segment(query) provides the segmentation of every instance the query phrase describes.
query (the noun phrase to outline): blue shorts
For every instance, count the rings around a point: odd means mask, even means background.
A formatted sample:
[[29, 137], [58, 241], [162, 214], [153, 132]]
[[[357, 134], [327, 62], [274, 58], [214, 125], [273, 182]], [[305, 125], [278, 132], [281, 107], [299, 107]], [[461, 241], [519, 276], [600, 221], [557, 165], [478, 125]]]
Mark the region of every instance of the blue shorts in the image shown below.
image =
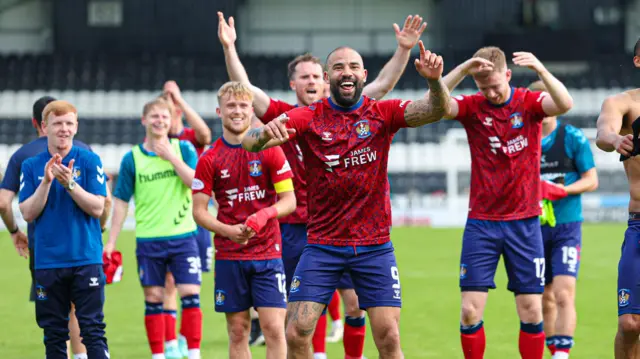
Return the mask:
[[640, 220], [630, 220], [625, 235], [624, 241], [622, 245], [621, 254], [618, 269], [618, 315], [631, 314], [640, 314]]
[[284, 267], [281, 259], [259, 261], [243, 260], [216, 260], [214, 273], [215, 283], [214, 296], [216, 312], [232, 313], [245, 311], [252, 307], [257, 308], [265, 307], [274, 308], [287, 308]]
[[[307, 243], [307, 226], [304, 224], [292, 224], [282, 223], [280, 226], [282, 237], [282, 257], [284, 265], [286, 277], [286, 282], [287, 294], [290, 288], [291, 280], [293, 277], [300, 258]], [[353, 283], [350, 274], [345, 271], [337, 286], [338, 289], [353, 289]]]
[[213, 251], [212, 236], [210, 232], [206, 229], [202, 227], [198, 226], [196, 236], [199, 253], [199, 255], [201, 262], [201, 268], [202, 272], [210, 272], [212, 268], [213, 260]]
[[195, 235], [189, 237], [174, 240], [158, 241], [139, 241], [137, 244], [136, 253], [138, 264], [138, 270], [141, 283], [142, 286], [160, 286], [164, 287], [166, 274], [169, 271], [173, 274], [176, 284], [195, 284], [200, 285], [202, 274], [198, 248]]
[[352, 247], [348, 246], [341, 247], [321, 245], [307, 245], [304, 250], [292, 281], [289, 297], [289, 302], [302, 301], [309, 301], [328, 305], [344, 273], [349, 271], [357, 295], [361, 309], [384, 306], [401, 307], [401, 291], [399, 275], [392, 243], [390, 242], [381, 245]]
[[528, 219], [508, 221], [495, 221], [468, 219], [464, 230], [461, 257], [460, 272], [460, 286], [462, 291], [485, 291], [496, 288], [494, 279], [500, 256], [504, 254], [504, 261], [509, 281], [507, 289], [517, 294], [534, 294], [543, 293], [545, 282], [545, 260], [539, 217], [533, 217]]
[[554, 276], [563, 275], [569, 275], [577, 278], [580, 264], [581, 238], [581, 233], [582, 222], [570, 222], [572, 223], [557, 224], [554, 228], [546, 225], [541, 227], [543, 241], [545, 253], [545, 284], [551, 284]]

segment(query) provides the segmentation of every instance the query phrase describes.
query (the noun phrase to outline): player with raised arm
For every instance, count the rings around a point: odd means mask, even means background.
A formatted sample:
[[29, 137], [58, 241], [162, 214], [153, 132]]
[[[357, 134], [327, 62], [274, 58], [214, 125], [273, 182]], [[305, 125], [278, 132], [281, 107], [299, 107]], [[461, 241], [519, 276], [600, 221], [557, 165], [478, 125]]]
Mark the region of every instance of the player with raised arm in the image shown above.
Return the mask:
[[[48, 141], [47, 137], [42, 126], [42, 114], [45, 107], [51, 102], [55, 101], [54, 97], [44, 96], [34, 102], [32, 109], [32, 117], [31, 122], [36, 131], [38, 138], [22, 146], [13, 154], [8, 162], [5, 175], [0, 186], [0, 215], [5, 225], [9, 231], [18, 254], [24, 257], [29, 257], [29, 265], [32, 281], [30, 291], [30, 301], [34, 302], [36, 298], [35, 288], [34, 253], [33, 248], [35, 241], [35, 228], [32, 222], [28, 223], [27, 237], [17, 226], [12, 206], [13, 199], [19, 191], [20, 181], [20, 170], [24, 161], [41, 153], [47, 151]], [[70, 344], [74, 359], [86, 359], [86, 349], [82, 343], [80, 336], [80, 332], [75, 314], [74, 306], [72, 305], [69, 322], [70, 338]], [[106, 187], [107, 193], [103, 215], [100, 218], [100, 224], [103, 232], [110, 213], [111, 207], [111, 196], [108, 184]], [[91, 147], [80, 141], [74, 140], [72, 145], [91, 151]]]
[[172, 272], [181, 300], [181, 331], [186, 338], [189, 359], [200, 359], [200, 345], [202, 333], [202, 313], [200, 306], [201, 265], [196, 238], [196, 224], [192, 216], [192, 205], [191, 186], [198, 157], [195, 148], [189, 142], [168, 138], [172, 115], [170, 104], [161, 99], [155, 99], [144, 106], [142, 120], [146, 130], [145, 142], [136, 146], [123, 157], [114, 194], [114, 210], [109, 238], [104, 250], [108, 258], [115, 249], [117, 240], [127, 215], [129, 202], [133, 196], [135, 203], [136, 235], [136, 253], [139, 275], [145, 298], [145, 326], [153, 359], [164, 359], [165, 320], [163, 315], [164, 287], [167, 270]]
[[463, 236], [460, 270], [461, 304], [461, 344], [466, 359], [483, 358], [486, 344], [483, 316], [489, 289], [495, 289], [494, 277], [499, 260], [503, 254], [509, 280], [508, 289], [515, 294], [516, 307], [520, 322], [519, 350], [522, 358], [541, 359], [544, 353], [545, 342], [541, 295], [544, 289], [545, 259], [539, 219], [541, 194], [540, 189], [540, 146], [542, 134], [541, 124], [544, 117], [561, 115], [572, 107], [573, 101], [565, 86], [551, 74], [533, 54], [525, 52], [513, 53], [513, 64], [534, 70], [549, 92], [536, 92], [510, 86], [511, 72], [508, 68], [504, 52], [496, 47], [486, 47], [477, 51], [472, 58], [457, 67], [444, 77], [444, 81], [452, 91], [466, 75], [471, 74], [480, 92], [467, 96], [457, 96], [450, 100], [451, 113], [444, 118], [459, 120], [466, 130], [472, 159], [469, 213]]
[[80, 329], [80, 335], [87, 352], [84, 358], [105, 359], [110, 357], [106, 340], [103, 308], [105, 299], [102, 251], [102, 235], [100, 219], [104, 212], [106, 192], [106, 179], [100, 158], [96, 154], [74, 145], [73, 140], [78, 128], [78, 116], [76, 108], [70, 103], [63, 101], [51, 101], [42, 112], [42, 128], [47, 137], [47, 148], [42, 152], [24, 161], [21, 167], [19, 194], [20, 210], [25, 220], [33, 225], [34, 231], [33, 250], [35, 259], [36, 321], [43, 330], [47, 359], [67, 359], [66, 342], [69, 338], [69, 311], [73, 302]]
[[[268, 123], [283, 113], [299, 106], [307, 106], [320, 99], [328, 97], [325, 93], [326, 83], [322, 80], [323, 68], [320, 60], [309, 53], [297, 57], [288, 64], [288, 73], [291, 89], [295, 91], [297, 101], [295, 105], [272, 99], [261, 89], [251, 86], [254, 92], [254, 106], [257, 117], [263, 122]], [[298, 207], [294, 213], [280, 220], [283, 239], [283, 259], [287, 276], [287, 288], [291, 287], [290, 282], [307, 240], [307, 188], [301, 149], [294, 138], [282, 147], [295, 175], [294, 182]], [[392, 90], [404, 71], [409, 60], [411, 49], [416, 45], [427, 25], [419, 15], [407, 16], [402, 30], [397, 24], [393, 24], [398, 46], [393, 56], [380, 72], [377, 78], [363, 89], [363, 95], [380, 100]], [[365, 335], [365, 314], [359, 307], [352, 280], [347, 273], [337, 286], [345, 302], [346, 313], [343, 344], [347, 355], [358, 358], [363, 355]], [[236, 34], [233, 16], [227, 24], [223, 14], [218, 12], [219, 24], [218, 35], [224, 50], [227, 69], [231, 80], [251, 85], [246, 72], [240, 60], [235, 47]], [[313, 342], [316, 359], [326, 358], [325, 349], [326, 317], [323, 315], [318, 322], [317, 330], [314, 335]]]
[[[633, 89], [606, 98], [602, 105], [601, 111], [597, 121], [597, 135], [596, 144], [602, 151], [619, 153], [628, 179], [630, 195], [628, 227], [626, 231], [618, 268], [618, 328], [615, 340], [615, 359], [627, 359], [640, 358], [640, 346], [639, 342], [640, 328], [640, 274], [638, 247], [640, 236], [640, 160], [637, 156], [640, 151], [640, 89]], [[633, 63], [636, 68], [640, 68], [640, 40], [638, 40], [634, 49]]]
[[[183, 97], [179, 87], [175, 81], [166, 81], [163, 87], [163, 97], [171, 106], [173, 115], [168, 137], [189, 142], [193, 145], [199, 158], [211, 142], [212, 134], [207, 124], [202, 118], [186, 101]], [[181, 328], [180, 335], [176, 336], [177, 306], [177, 289], [171, 272], [167, 272], [167, 277], [165, 283], [165, 293], [163, 305], [163, 314], [165, 322], [165, 355], [167, 359], [179, 359], [188, 356], [188, 345]], [[196, 238], [198, 246], [202, 272], [206, 273], [211, 271], [213, 252], [211, 233], [198, 225]], [[189, 126], [185, 127], [183, 117]]]
[[[598, 187], [598, 179], [593, 156], [589, 142], [581, 130], [568, 124], [559, 122], [556, 116], [544, 117], [542, 124], [542, 136], [541, 179], [555, 183], [567, 192], [568, 197], [552, 202], [555, 223], [542, 225], [542, 235], [545, 252], [545, 288], [543, 296], [543, 309], [544, 329], [547, 345], [554, 359], [564, 359], [569, 357], [569, 352], [574, 342], [573, 337], [576, 326], [575, 291], [577, 277], [580, 265], [580, 255], [582, 243], [582, 214], [581, 193], [593, 191]], [[534, 91], [547, 91], [543, 81], [536, 81], [528, 87]]]
[[367, 75], [361, 56], [352, 48], [340, 47], [330, 53], [326, 62], [325, 80], [331, 83], [331, 97], [301, 108], [291, 110], [260, 128], [252, 130], [243, 140], [243, 147], [250, 151], [259, 151], [282, 143], [295, 135], [302, 151], [306, 171], [308, 190], [308, 241], [293, 277], [289, 295], [287, 335], [289, 358], [311, 358], [310, 340], [317, 321], [331, 298], [344, 272], [350, 272], [359, 301], [360, 308], [367, 311], [376, 345], [381, 358], [402, 358], [398, 323], [400, 317], [401, 291], [394, 249], [390, 240], [391, 212], [388, 188], [387, 164], [391, 141], [398, 130], [405, 127], [417, 127], [440, 120], [449, 110], [449, 93], [441, 78], [443, 66], [442, 58], [426, 50], [420, 41], [420, 59], [415, 60], [416, 69], [427, 81], [430, 90], [424, 98], [413, 101], [394, 100], [378, 101], [361, 95]]
[[[267, 348], [266, 358], [285, 358], [287, 352], [284, 331], [286, 301], [285, 276], [281, 255], [281, 237], [277, 219], [294, 212], [296, 204], [290, 167], [281, 148], [273, 148], [261, 153], [249, 153], [242, 148], [241, 141], [251, 126], [253, 94], [249, 87], [237, 82], [227, 82], [218, 91], [218, 114], [222, 120], [223, 134], [203, 156], [198, 163], [192, 188], [194, 196], [193, 216], [198, 224], [215, 233], [214, 241], [215, 253], [215, 311], [225, 313], [229, 338], [229, 358], [250, 358], [249, 340], [250, 320], [249, 308], [253, 307], [257, 309]], [[208, 204], [213, 195], [219, 206], [216, 218], [208, 210]]]

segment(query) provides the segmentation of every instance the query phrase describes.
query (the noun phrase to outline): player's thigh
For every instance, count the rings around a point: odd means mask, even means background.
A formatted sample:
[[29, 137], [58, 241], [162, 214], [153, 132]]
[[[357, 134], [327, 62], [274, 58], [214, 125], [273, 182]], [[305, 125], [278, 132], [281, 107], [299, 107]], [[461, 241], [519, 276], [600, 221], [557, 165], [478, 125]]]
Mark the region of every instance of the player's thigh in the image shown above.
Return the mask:
[[285, 327], [286, 307], [281, 308], [279, 307], [256, 307], [259, 314], [259, 321], [262, 330], [266, 335], [279, 333], [283, 335], [285, 331]]
[[503, 248], [504, 241], [502, 237], [501, 229], [498, 222], [481, 220], [469, 219], [466, 224], [463, 235], [460, 262], [459, 284], [462, 291], [473, 290], [481, 290], [485, 291], [496, 286], [494, 280], [495, 274]]
[[640, 221], [632, 220], [627, 228], [621, 250], [621, 255], [618, 267], [618, 284], [617, 288], [618, 300], [618, 315], [621, 316], [627, 314], [640, 314]]
[[282, 236], [282, 257], [286, 279], [286, 285], [287, 291], [290, 289], [291, 281], [295, 273], [296, 268], [307, 242], [307, 236], [306, 225], [300, 224], [292, 224], [285, 223], [280, 224], [280, 228]]
[[503, 227], [503, 231], [505, 238], [504, 257], [504, 261], [507, 274], [509, 280], [508, 289], [517, 294], [542, 294], [544, 291], [546, 262], [544, 256], [544, 250], [540, 226], [538, 217], [534, 217], [526, 219], [504, 222]]
[[182, 285], [193, 285], [198, 286], [201, 284], [202, 278], [201, 261], [199, 256], [199, 252], [195, 236], [183, 240], [171, 241], [170, 246], [168, 262], [168, 266], [175, 280], [176, 286], [180, 287]]
[[360, 253], [349, 260], [350, 275], [357, 295], [360, 308], [365, 310], [371, 307], [402, 307], [400, 278], [393, 246], [390, 242], [381, 249]]
[[140, 284], [144, 287], [148, 287], [153, 286], [164, 287], [166, 279], [167, 267], [167, 257], [162, 255], [166, 253], [156, 253], [158, 247], [162, 247], [163, 243], [139, 242], [137, 245], [136, 254]]
[[202, 227], [198, 226], [196, 237], [197, 241], [198, 250], [201, 263], [201, 268], [202, 272], [210, 272], [212, 268], [213, 262], [213, 250], [212, 237], [210, 232], [206, 229]]
[[66, 323], [66, 319], [71, 308], [71, 297], [70, 290], [71, 282], [69, 279], [71, 276], [71, 269], [65, 268], [60, 269], [44, 269], [34, 270], [35, 287], [36, 297], [36, 318], [40, 326], [58, 325], [61, 323]]
[[580, 255], [582, 242], [581, 237], [581, 222], [572, 222], [574, 223], [559, 224], [556, 228], [553, 244], [551, 262], [545, 261], [546, 265], [551, 267], [552, 277], [561, 276], [571, 276], [577, 279], [580, 265]]
[[389, 344], [389, 342], [396, 343], [400, 343], [399, 324], [401, 308], [397, 307], [369, 307], [367, 312], [374, 340], [379, 347], [384, 344]]
[[249, 279], [252, 298], [252, 303], [255, 308], [277, 308], [286, 309], [287, 297], [286, 291], [284, 267], [281, 258], [268, 260], [258, 261], [251, 261], [252, 269], [252, 274]]
[[328, 305], [341, 277], [345, 271], [347, 263], [346, 257], [332, 249], [316, 245], [307, 245], [304, 249], [292, 280], [289, 292], [289, 302], [304, 301], [320, 303]]
[[248, 268], [250, 261], [224, 260], [216, 260], [214, 264], [214, 271], [215, 275], [214, 282], [214, 300], [216, 312], [233, 313], [248, 311], [252, 304], [252, 299], [250, 281], [250, 275]]
[[102, 265], [88, 265], [86, 266], [74, 267], [73, 284], [71, 288], [71, 298], [75, 306], [76, 316], [81, 327], [98, 325], [102, 324], [104, 318], [103, 309], [105, 301], [105, 292], [106, 278], [104, 274]]

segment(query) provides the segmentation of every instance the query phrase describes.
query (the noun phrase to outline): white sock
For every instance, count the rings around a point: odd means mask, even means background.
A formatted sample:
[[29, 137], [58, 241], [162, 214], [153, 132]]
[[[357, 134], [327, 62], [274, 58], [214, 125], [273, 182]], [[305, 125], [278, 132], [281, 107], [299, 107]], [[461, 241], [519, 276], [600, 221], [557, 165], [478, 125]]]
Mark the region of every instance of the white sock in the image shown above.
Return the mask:
[[80, 353], [78, 354], [74, 354], [74, 359], [88, 359], [87, 353]]
[[569, 353], [565, 352], [557, 351], [556, 352], [553, 356], [552, 359], [568, 359], [569, 357]]
[[339, 320], [334, 320], [332, 323], [332, 327], [334, 328], [338, 328], [343, 327], [343, 323], [342, 320], [338, 319]]
[[184, 341], [186, 341], [186, 337], [185, 337], [181, 334], [178, 335], [179, 340]]
[[164, 353], [160, 354], [152, 354], [152, 359], [166, 359]]
[[178, 343], [178, 342], [175, 338], [174, 340], [166, 341], [165, 343], [165, 347], [177, 347]]
[[314, 353], [314, 359], [327, 359], [327, 357], [326, 353]]
[[189, 349], [188, 352], [188, 359], [201, 359], [200, 349]]

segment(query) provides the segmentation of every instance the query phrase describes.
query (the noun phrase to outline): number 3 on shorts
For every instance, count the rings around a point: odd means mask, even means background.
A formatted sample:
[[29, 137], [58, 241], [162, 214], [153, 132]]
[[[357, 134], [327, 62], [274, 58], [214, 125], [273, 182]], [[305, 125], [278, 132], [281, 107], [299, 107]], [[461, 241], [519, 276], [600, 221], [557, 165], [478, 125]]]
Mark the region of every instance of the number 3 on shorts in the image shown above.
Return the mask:
[[535, 264], [536, 268], [536, 277], [540, 279], [541, 281], [541, 285], [544, 286], [545, 284], [545, 258], [534, 258], [533, 260]]
[[191, 274], [197, 274], [198, 276], [198, 280], [201, 281], [202, 275], [201, 266], [201, 262], [200, 257], [188, 257], [187, 260], [188, 261], [190, 265], [189, 272]]

